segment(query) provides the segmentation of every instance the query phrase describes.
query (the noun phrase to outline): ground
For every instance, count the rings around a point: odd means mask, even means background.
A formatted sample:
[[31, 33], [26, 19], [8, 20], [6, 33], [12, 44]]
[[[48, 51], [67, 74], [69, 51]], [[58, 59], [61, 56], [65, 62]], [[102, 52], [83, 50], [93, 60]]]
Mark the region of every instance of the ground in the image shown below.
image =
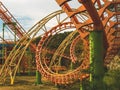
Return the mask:
[[45, 82], [41, 85], [35, 85], [35, 76], [17, 76], [15, 80], [15, 81], [14, 85], [10, 85], [8, 84], [4, 85], [0, 85], [0, 90], [57, 90], [59, 89], [52, 84], [47, 82]]
[[0, 90], [80, 90], [79, 87], [79, 85], [77, 85], [77, 86], [73, 84], [74, 85], [61, 86], [60, 85], [58, 89], [58, 86], [56, 86], [50, 82], [45, 80], [44, 78], [43, 83], [44, 84], [39, 85], [35, 85], [35, 76], [16, 76], [15, 82], [14, 85], [10, 85], [10, 81], [9, 84], [7, 80], [7, 84], [3, 85], [0, 85]]

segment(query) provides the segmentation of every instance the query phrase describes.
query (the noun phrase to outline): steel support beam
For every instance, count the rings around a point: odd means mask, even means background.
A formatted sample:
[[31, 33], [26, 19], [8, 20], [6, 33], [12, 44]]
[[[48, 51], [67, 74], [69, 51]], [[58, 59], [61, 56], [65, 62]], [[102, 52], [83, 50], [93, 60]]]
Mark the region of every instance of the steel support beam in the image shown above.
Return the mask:
[[95, 7], [93, 2], [91, 1], [93, 0], [79, 0], [79, 2], [81, 2], [84, 6], [89, 14], [92, 20], [94, 25], [94, 29], [97, 30], [102, 30], [103, 29], [103, 25], [101, 20], [100, 19], [99, 15]]
[[90, 47], [90, 66], [91, 64], [90, 68], [91, 67], [90, 69], [91, 73], [90, 78], [91, 86], [91, 90], [105, 90], [104, 87], [103, 79], [105, 71], [104, 66], [104, 59], [103, 61], [104, 57], [104, 42], [103, 33], [105, 33], [101, 30], [93, 30], [95, 31], [91, 31], [89, 37], [89, 39], [90, 43], [89, 41]]
[[40, 73], [38, 73], [40, 72], [36, 70], [36, 84], [39, 85], [37, 84], [42, 84], [41, 77], [42, 77]]

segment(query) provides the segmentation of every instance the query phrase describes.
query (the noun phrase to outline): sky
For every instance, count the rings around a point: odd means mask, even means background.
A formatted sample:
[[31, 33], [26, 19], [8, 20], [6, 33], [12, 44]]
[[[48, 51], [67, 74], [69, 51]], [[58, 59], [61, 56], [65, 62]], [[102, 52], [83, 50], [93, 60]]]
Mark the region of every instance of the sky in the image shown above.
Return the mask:
[[57, 10], [60, 10], [61, 9], [58, 5], [55, 0], [1, 0], [1, 1], [7, 8], [18, 21], [25, 29], [29, 29], [31, 27], [40, 20], [51, 13]]
[[[53, 12], [61, 9], [58, 4], [57, 4], [55, 0], [0, 0], [4, 5], [17, 20], [22, 26], [25, 30], [29, 30], [32, 26], [46, 16]], [[5, 32], [5, 37], [9, 38], [13, 36], [14, 35], [8, 34], [6, 34], [10, 32], [7, 29]], [[3, 24], [2, 20], [0, 20], [0, 36], [2, 36], [2, 24]]]
[[[26, 31], [27, 31], [36, 23], [46, 16], [49, 15], [49, 14], [61, 9], [61, 7], [57, 4], [55, 0], [0, 0], [4, 5], [11, 13], [17, 20]], [[74, 2], [69, 2], [69, 3], [72, 7], [73, 8], [80, 5], [78, 5], [78, 0], [74, 0]], [[2, 20], [0, 20], [0, 36], [2, 36], [2, 24], [3, 24]], [[8, 35], [9, 34], [4, 35], [9, 38]], [[4, 32], [7, 33], [7, 32], [8, 31]]]

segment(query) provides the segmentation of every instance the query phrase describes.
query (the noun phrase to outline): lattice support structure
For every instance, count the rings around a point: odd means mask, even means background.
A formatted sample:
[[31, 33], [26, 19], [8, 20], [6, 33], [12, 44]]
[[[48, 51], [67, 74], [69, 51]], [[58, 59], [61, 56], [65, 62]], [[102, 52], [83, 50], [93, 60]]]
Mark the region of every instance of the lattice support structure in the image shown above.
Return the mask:
[[[101, 61], [101, 71], [103, 70], [104, 72], [104, 65], [106, 65], [107, 66], [117, 53], [118, 52], [118, 48], [120, 48], [118, 44], [120, 44], [118, 41], [119, 39], [119, 35], [115, 33], [119, 33], [119, 27], [118, 29], [120, 22], [118, 21], [120, 21], [118, 17], [120, 13], [119, 7], [120, 3], [120, 1], [116, 0], [82, 0], [78, 0], [78, 1], [80, 4], [80, 6], [74, 9], [70, 6], [70, 2], [74, 2], [74, 0], [56, 0], [56, 1], [58, 4], [65, 12], [69, 17], [73, 23], [76, 27], [79, 33], [80, 33], [80, 37], [84, 42], [84, 47], [85, 45], [84, 51], [86, 51], [87, 52], [86, 57], [88, 57], [88, 58], [85, 59], [91, 59], [91, 55], [92, 53], [96, 60], [97, 58], [99, 62], [100, 61]], [[86, 32], [87, 30], [84, 31], [83, 28], [87, 28], [84, 26], [92, 27], [87, 31], [93, 32], [99, 30], [103, 32], [103, 34], [100, 38], [103, 38], [103, 40], [100, 44], [103, 48], [104, 46], [104, 52], [100, 53], [99, 50], [100, 51], [97, 47], [97, 49], [94, 48], [98, 46], [97, 44], [100, 42], [98, 40], [98, 42], [96, 41], [98, 38], [93, 36], [91, 35], [94, 33], [91, 33]], [[82, 23], [80, 21], [76, 16], [79, 15], [77, 14], [82, 12], [86, 12], [90, 15], [88, 15], [89, 18]], [[101, 78], [102, 76], [103, 78], [103, 73], [96, 72], [100, 67], [97, 62], [92, 59], [92, 60], [95, 64], [94, 63], [94, 67], [95, 65], [93, 75], [97, 76]], [[74, 47], [77, 42], [77, 39], [75, 39], [72, 44], [71, 47], [70, 52], [73, 62], [77, 61], [76, 60], [76, 56], [74, 54], [75, 47]], [[89, 40], [87, 38], [88, 38], [90, 33], [90, 38], [92, 36], [92, 38], [95, 41], [92, 41], [90, 40], [90, 42], [94, 43], [93, 49], [95, 49], [95, 51], [94, 52], [91, 48], [89, 51], [88, 46], [92, 44], [87, 42], [89, 42]], [[95, 83], [97, 83], [97, 78], [96, 80], [93, 76], [93, 85], [96, 86]], [[113, 6], [113, 11], [108, 7]], [[89, 55], [88, 51], [92, 52], [89, 58]], [[101, 85], [103, 85], [102, 83], [103, 82], [98, 80]], [[97, 55], [99, 52], [101, 56], [100, 58], [98, 55]], [[101, 86], [102, 90], [104, 90], [105, 89]], [[104, 4], [103, 6], [101, 2], [104, 2]], [[99, 90], [99, 86], [97, 86], [97, 89]], [[95, 53], [96, 49], [97, 51], [98, 49], [98, 53], [97, 52]], [[114, 18], [116, 20], [113, 20], [113, 16]], [[103, 61], [104, 59], [104, 63], [103, 65]], [[100, 76], [99, 74], [101, 74], [101, 77]], [[100, 60], [98, 59], [102, 59]], [[96, 34], [97, 36], [97, 33]]]
[[[61, 6], [63, 10], [61, 11], [57, 11], [51, 14], [44, 18], [36, 24], [29, 30], [27, 34], [23, 36], [24, 32], [18, 30], [22, 28], [20, 26], [16, 27], [17, 29], [17, 34], [19, 33], [18, 37], [22, 37], [17, 44], [16, 47], [20, 47], [18, 48], [14, 48], [10, 55], [8, 57], [3, 68], [2, 69], [0, 73], [1, 77], [0, 80], [5, 80], [10, 70], [9, 69], [9, 65], [14, 64], [19, 54], [19, 56], [21, 56], [13, 69], [12, 74], [14, 78], [16, 74], [16, 71], [23, 56], [26, 50], [29, 46], [30, 45], [36, 53], [36, 57], [37, 69], [41, 74], [44, 78], [45, 77], [52, 82], [56, 84], [68, 84], [72, 83], [76, 80], [80, 79], [81, 81], [86, 78], [89, 77], [89, 74], [86, 74], [80, 71], [88, 69], [90, 68], [90, 58], [91, 56], [91, 61], [95, 63], [97, 63], [93, 65], [98, 65], [98, 66], [99, 67], [95, 66], [93, 75], [94, 75], [101, 78], [102, 79], [103, 72], [98, 72], [96, 71], [100, 68], [99, 64], [95, 61], [97, 60], [100, 61], [101, 65], [102, 68], [99, 70], [104, 71], [103, 64], [103, 59], [104, 61], [104, 65], [107, 66], [117, 53], [119, 48], [120, 40], [120, 20], [119, 15], [120, 17], [120, 11], [118, 10], [120, 2], [119, 0], [115, 0], [111, 1], [111, 0], [78, 0], [78, 3], [80, 3], [80, 7], [73, 9], [69, 4], [69, 2], [75, 1], [73, 0], [56, 0], [57, 3]], [[83, 59], [80, 65], [76, 68], [71, 70], [71, 72], [67, 71], [62, 73], [57, 72], [54, 72], [52, 68], [54, 67], [54, 71], [57, 67], [57, 69], [60, 67], [52, 66], [53, 65], [57, 62], [57, 63], [63, 58], [64, 58], [75, 63], [77, 62], [77, 57], [74, 52], [75, 51], [75, 47], [79, 41], [79, 40], [83, 40], [84, 49], [83, 53], [84, 51]], [[53, 36], [58, 33], [63, 32], [63, 30], [68, 29], [72, 29], [75, 28], [78, 30], [75, 30], [66, 37], [57, 48], [56, 50], [52, 50], [48, 49], [48, 46], [52, 36]], [[0, 12], [2, 13], [2, 17], [1, 18], [5, 21], [3, 22], [8, 22], [12, 21], [11, 15], [5, 7], [1, 4]], [[37, 48], [31, 43], [40, 30], [42, 30], [43, 34], [39, 33], [42, 38], [41, 39], [38, 44]], [[93, 49], [95, 49], [93, 53], [96, 59], [94, 62], [92, 55], [93, 54], [88, 53], [90, 52], [89, 46], [91, 45], [88, 38], [89, 34], [93, 41], [91, 41], [94, 45]], [[57, 24], [54, 24], [51, 29], [47, 29], [46, 25], [47, 25], [48, 21], [55, 17], [56, 19]], [[68, 45], [70, 45], [70, 55], [68, 55], [64, 54], [65, 50]], [[61, 16], [64, 10], [68, 17], [66, 17], [62, 20]], [[103, 45], [105, 47], [104, 52], [99, 50], [99, 48], [103, 48]], [[112, 4], [114, 9], [112, 12], [109, 8]], [[77, 37], [73, 38], [76, 33], [80, 34]], [[48, 58], [46, 54], [50, 54], [52, 57]], [[102, 33], [97, 33], [97, 29], [98, 30], [104, 33], [100, 34]], [[8, 26], [12, 29], [14, 29], [13, 26]], [[102, 42], [97, 42], [98, 38]], [[99, 57], [98, 53], [102, 55], [102, 57]], [[95, 78], [92, 75], [93, 81], [93, 83]], [[51, 62], [49, 66], [47, 62]], [[100, 51], [96, 53], [95, 52], [96, 50]], [[93, 13], [91, 13], [91, 8], [93, 11]], [[96, 37], [101, 35], [100, 36], [101, 38]], [[103, 6], [101, 2], [101, 1], [103, 2]], [[97, 45], [99, 43], [101, 46]], [[102, 84], [102, 81], [99, 82]], [[28, 36], [30, 36], [30, 40], [29, 38]], [[102, 38], [104, 38], [103, 42]], [[93, 51], [91, 48], [91, 52]], [[94, 33], [96, 36], [95, 38]], [[95, 86], [96, 84], [93, 84]], [[96, 79], [95, 82], [96, 83]]]
[[[19, 37], [17, 38], [21, 38], [25, 33], [26, 35], [26, 32], [23, 28], [14, 17], [2, 3], [1, 1], [0, 3], [0, 18], [2, 19], [4, 23], [8, 24], [8, 26], [15, 34], [15, 29], [16, 31], [16, 35]], [[9, 24], [11, 23], [16, 23], [16, 26], [13, 25], [15, 24]]]

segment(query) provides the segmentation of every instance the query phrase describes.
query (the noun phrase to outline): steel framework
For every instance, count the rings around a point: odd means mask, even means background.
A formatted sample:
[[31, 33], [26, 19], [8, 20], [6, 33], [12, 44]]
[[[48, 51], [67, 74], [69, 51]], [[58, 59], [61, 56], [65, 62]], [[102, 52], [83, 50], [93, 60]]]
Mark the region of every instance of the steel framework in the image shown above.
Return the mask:
[[[63, 10], [57, 11], [49, 15], [41, 20], [36, 24], [25, 34], [23, 36], [20, 34], [21, 37], [19, 41], [9, 55], [4, 65], [1, 70], [0, 75], [0, 79], [1, 81], [5, 81], [7, 75], [10, 75], [12, 79], [12, 83], [13, 83], [16, 73], [17, 69], [26, 50], [29, 46], [32, 46], [34, 51], [36, 51], [36, 58], [37, 70], [45, 77], [49, 80], [56, 84], [68, 84], [72, 83], [76, 80], [80, 79], [81, 80], [90, 76], [92, 76], [88, 73], [84, 73], [81, 71], [89, 69], [91, 65], [90, 57], [93, 63], [93, 57], [92, 59], [91, 55], [96, 53], [94, 52], [90, 53], [90, 50], [96, 50], [93, 44], [97, 44], [95, 46], [99, 47], [97, 42], [99, 34], [95, 32], [101, 32], [102, 30], [103, 36], [101, 33], [101, 39], [103, 43], [104, 44], [100, 43], [101, 47], [102, 45], [104, 46], [100, 48], [105, 50], [104, 51], [104, 52], [100, 51], [101, 55], [101, 57], [100, 62], [103, 58], [104, 62], [103, 64], [107, 67], [119, 50], [120, 46], [119, 47], [120, 41], [119, 43], [120, 35], [120, 1], [118, 0], [75, 0], [79, 3], [79, 7], [78, 7], [74, 9], [70, 6], [70, 2], [74, 2], [74, 0], [56, 0], [57, 4], [61, 6]], [[51, 68], [55, 67], [56, 68], [61, 68], [60, 63], [62, 60], [64, 58], [71, 61], [74, 64], [78, 62], [79, 60], [78, 56], [75, 55], [75, 48], [80, 39], [81, 40], [82, 40], [84, 48], [83, 54], [82, 56], [81, 63], [77, 68], [73, 68], [72, 70], [68, 69], [64, 71], [59, 71], [57, 70], [55, 71]], [[49, 50], [48, 46], [53, 36], [64, 31], [65, 30], [70, 31], [67, 29], [74, 29], [61, 43], [57, 48], [56, 50]], [[37, 48], [32, 44], [31, 43], [33, 39], [38, 36], [42, 37], [37, 46]], [[53, 18], [56, 23], [51, 28], [51, 29], [46, 27], [50, 20], [52, 20]], [[70, 54], [68, 55], [65, 54], [65, 51], [68, 46], [70, 46]], [[16, 64], [15, 62], [17, 58], [18, 60], [18, 56], [20, 56], [18, 61]], [[93, 41], [90, 40], [94, 40], [97, 41], [92, 43], [88, 43]], [[11, 65], [15, 65], [14, 66], [11, 71]], [[51, 57], [46, 56], [48, 55], [49, 53]], [[90, 35], [91, 39], [88, 39]], [[78, 35], [75, 37], [76, 33]], [[64, 14], [62, 13], [66, 13], [66, 15]], [[98, 35], [95, 37], [93, 36]], [[95, 69], [98, 70], [98, 68]]]

